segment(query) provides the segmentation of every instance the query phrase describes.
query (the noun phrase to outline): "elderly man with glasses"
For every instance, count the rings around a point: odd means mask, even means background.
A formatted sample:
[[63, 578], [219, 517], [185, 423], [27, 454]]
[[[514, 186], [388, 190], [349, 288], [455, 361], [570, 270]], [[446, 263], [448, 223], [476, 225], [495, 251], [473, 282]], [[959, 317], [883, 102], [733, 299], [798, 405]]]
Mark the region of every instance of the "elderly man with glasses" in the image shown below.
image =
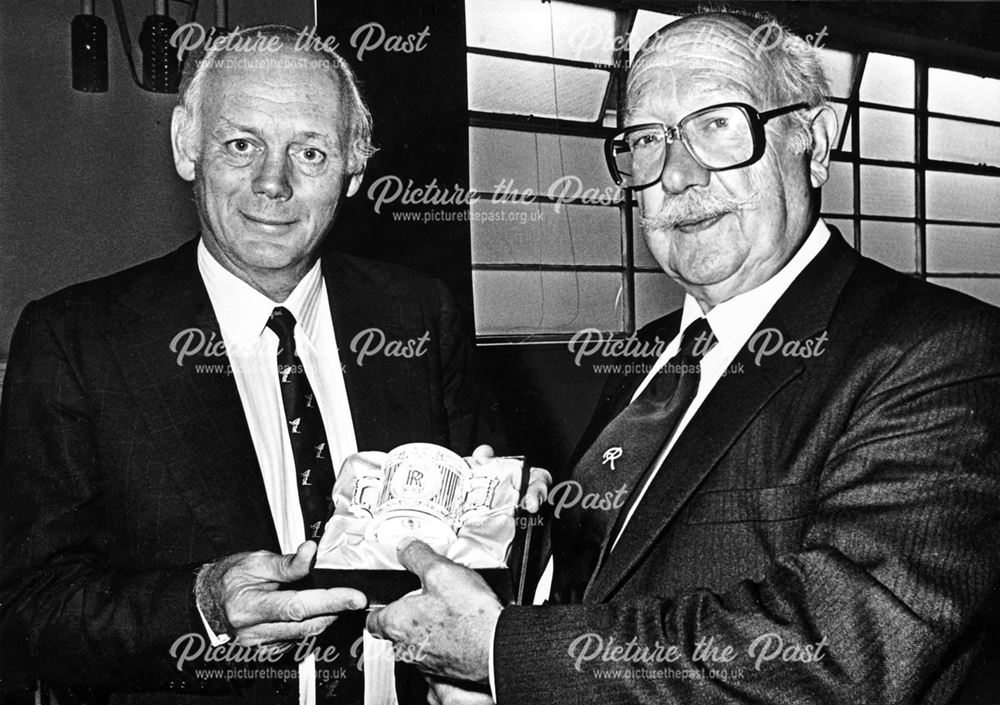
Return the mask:
[[765, 19], [702, 13], [668, 25], [648, 40], [629, 72], [621, 131], [606, 143], [612, 176], [638, 199], [645, 242], [661, 266], [687, 292], [682, 309], [642, 329], [640, 338], [672, 341], [649, 374], [610, 379], [571, 473], [586, 495], [627, 488], [627, 499], [614, 508], [587, 501], [562, 510], [552, 529], [553, 570], [544, 576], [539, 606], [503, 606], [476, 577], [415, 541], [400, 548], [401, 559], [423, 579], [424, 591], [371, 614], [368, 628], [398, 643], [420, 646], [421, 666], [437, 684], [433, 695], [443, 703], [493, 698], [500, 703], [939, 703], [967, 701], [990, 678], [988, 617], [1000, 573], [1000, 319], [996, 308], [891, 271], [853, 251], [818, 215], [837, 125], [818, 58], [804, 41], [788, 33], [780, 45], [764, 52], [753, 40]]

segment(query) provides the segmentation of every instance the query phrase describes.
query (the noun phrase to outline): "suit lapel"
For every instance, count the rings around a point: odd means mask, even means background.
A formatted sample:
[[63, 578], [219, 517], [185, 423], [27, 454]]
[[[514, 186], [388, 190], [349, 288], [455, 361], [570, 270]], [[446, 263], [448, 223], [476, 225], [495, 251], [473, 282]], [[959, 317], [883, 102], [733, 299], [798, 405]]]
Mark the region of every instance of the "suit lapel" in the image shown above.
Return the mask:
[[[742, 364], [747, 373], [728, 375], [720, 379], [678, 439], [623, 532], [617, 545], [593, 576], [585, 596], [588, 601], [607, 600], [632, 573], [689, 498], [747, 427], [778, 391], [801, 373], [805, 365], [800, 359], [778, 354], [763, 358], [758, 368], [754, 353], [744, 346], [733, 362], [737, 365]], [[764, 319], [757, 330], [776, 329], [788, 340], [807, 340], [824, 329], [840, 295], [858, 260], [836, 231], [831, 229], [831, 237], [824, 248], [795, 280]]]
[[427, 356], [409, 358], [387, 354], [386, 346], [390, 341], [415, 340], [431, 330], [419, 303], [390, 293], [391, 274], [384, 268], [368, 266], [361, 261], [331, 251], [323, 259], [323, 269], [334, 325], [339, 355], [359, 450], [390, 450], [401, 443], [418, 440], [431, 440], [429, 434], [431, 414], [429, 403]]
[[[197, 268], [195, 239], [166, 258], [163, 275], [151, 279], [149, 286], [131, 291], [123, 301], [133, 315], [120, 320], [110, 336], [123, 376], [143, 412], [150, 435], [168, 461], [164, 463], [205, 530], [206, 537], [222, 552], [267, 548], [278, 551], [278, 542], [259, 466], [233, 374], [226, 372], [229, 362], [221, 347], [221, 331]], [[178, 358], [186, 342], [197, 354]]]

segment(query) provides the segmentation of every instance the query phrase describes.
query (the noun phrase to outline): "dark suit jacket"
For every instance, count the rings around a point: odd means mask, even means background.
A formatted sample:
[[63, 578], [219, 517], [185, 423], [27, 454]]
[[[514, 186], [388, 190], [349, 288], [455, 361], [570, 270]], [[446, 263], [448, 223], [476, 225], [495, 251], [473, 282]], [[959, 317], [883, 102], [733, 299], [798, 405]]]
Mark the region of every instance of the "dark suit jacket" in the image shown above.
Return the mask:
[[[784, 294], [759, 327], [780, 331], [785, 341], [817, 341], [826, 334], [821, 354], [806, 358], [775, 354], [759, 359], [745, 347], [682, 433], [617, 545], [593, 575], [573, 575], [575, 558], [595, 547], [581, 545], [585, 508], [563, 512], [554, 532], [556, 605], [505, 608], [493, 643], [499, 703], [853, 703], [950, 703], [982, 650], [1000, 573], [1000, 311], [969, 297], [920, 282], [856, 255], [835, 232], [830, 242]], [[589, 435], [589, 441], [629, 399], [642, 377], [612, 379]], [[574, 470], [585, 491], [610, 485], [608, 465]], [[642, 338], [668, 340], [678, 332], [679, 312], [644, 328]], [[715, 661], [703, 649], [716, 646]]]
[[[194, 240], [166, 256], [109, 277], [69, 288], [27, 306], [12, 339], [2, 407], [2, 492], [0, 496], [2, 619], [6, 671], [29, 670], [45, 682], [75, 691], [169, 691], [168, 695], [137, 698], [136, 702], [179, 702], [185, 693], [241, 688], [239, 681], [200, 681], [177, 671], [170, 647], [184, 633], [204, 633], [192, 596], [193, 578], [200, 565], [237, 552], [279, 549], [259, 467], [233, 376], [199, 366], [227, 364], [226, 357], [189, 357], [179, 364], [170, 343], [183, 329], [197, 328], [221, 341], [218, 323], [196, 266]], [[472, 349], [463, 334], [454, 303], [440, 282], [403, 269], [332, 253], [322, 260], [359, 448], [386, 450], [406, 442], [427, 441], [468, 453], [482, 427], [480, 391], [473, 374]], [[375, 355], [358, 362], [348, 346], [357, 333], [374, 326], [392, 340], [416, 340], [429, 333], [424, 355], [410, 358]], [[260, 702], [297, 701], [295, 681], [256, 693]]]

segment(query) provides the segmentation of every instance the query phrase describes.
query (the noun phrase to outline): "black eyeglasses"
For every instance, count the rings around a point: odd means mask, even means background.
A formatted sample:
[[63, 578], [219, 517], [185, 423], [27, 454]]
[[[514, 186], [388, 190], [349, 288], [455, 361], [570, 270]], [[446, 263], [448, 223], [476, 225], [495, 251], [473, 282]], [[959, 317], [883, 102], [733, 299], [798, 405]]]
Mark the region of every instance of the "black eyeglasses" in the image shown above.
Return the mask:
[[798, 103], [762, 113], [747, 104], [734, 102], [710, 106], [687, 115], [675, 127], [660, 123], [648, 123], [629, 127], [605, 141], [605, 153], [611, 174], [616, 183], [622, 187], [637, 190], [647, 187], [660, 180], [665, 163], [668, 145], [680, 140], [696, 162], [709, 171], [721, 171], [747, 166], [759, 160], [764, 153], [766, 145], [764, 124], [773, 118], [808, 107], [808, 103]]

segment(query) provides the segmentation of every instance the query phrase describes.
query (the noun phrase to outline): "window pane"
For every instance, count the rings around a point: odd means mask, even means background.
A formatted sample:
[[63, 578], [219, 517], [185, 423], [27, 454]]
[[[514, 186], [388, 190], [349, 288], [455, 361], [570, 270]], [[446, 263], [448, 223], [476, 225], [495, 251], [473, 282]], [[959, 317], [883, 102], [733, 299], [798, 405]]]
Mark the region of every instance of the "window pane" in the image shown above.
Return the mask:
[[630, 62], [634, 61], [637, 52], [650, 36], [664, 26], [680, 18], [677, 16], [644, 10], [638, 10], [629, 37], [629, 48]]
[[946, 287], [961, 291], [996, 306], [1000, 306], [1000, 278], [929, 278], [928, 281]]
[[914, 156], [914, 118], [910, 115], [870, 109], [860, 109], [861, 156], [876, 159], [913, 162]]
[[638, 268], [653, 268], [660, 269], [660, 266], [648, 249], [639, 221], [640, 215], [638, 207], [633, 207], [633, 214], [634, 233], [633, 248], [634, 252], [633, 257], [634, 265]]
[[843, 240], [853, 248], [854, 244], [853, 222], [850, 220], [824, 217], [824, 221], [832, 228], [836, 228], [839, 232]]
[[932, 111], [1000, 121], [1000, 79], [984, 78], [965, 73], [930, 68], [928, 75], [928, 109]]
[[874, 102], [909, 108], [914, 107], [914, 92], [915, 88], [913, 60], [901, 57], [875, 53], [869, 53], [860, 89], [860, 100], [868, 102]]
[[607, 64], [613, 63], [615, 15], [612, 10], [584, 6], [563, 2], [544, 3], [539, 0], [505, 0], [501, 3], [491, 0], [466, 0], [466, 39], [468, 46]]
[[927, 226], [927, 271], [947, 273], [1000, 273], [1000, 228], [988, 228], [964, 226], [945, 226], [932, 224]]
[[927, 218], [932, 219], [1000, 222], [1000, 199], [997, 194], [1000, 193], [1000, 178], [973, 175], [936, 172], [927, 172]]
[[603, 108], [603, 100], [610, 76], [609, 71], [571, 67], [472, 54], [468, 54], [469, 109], [473, 110], [595, 122]]
[[861, 253], [899, 271], [910, 273], [916, 272], [916, 249], [915, 228], [914, 224], [872, 221], [861, 221]]
[[683, 289], [664, 273], [655, 274], [651, 273], [637, 273], [635, 279], [636, 323], [637, 329], [652, 321], [681, 307], [683, 303], [684, 294]]
[[593, 197], [599, 202], [592, 205], [606, 205], [617, 201], [618, 191], [611, 178], [604, 158], [602, 140], [594, 138], [479, 128], [470, 128], [470, 182], [473, 189], [483, 192], [499, 192], [505, 194], [511, 202], [530, 188], [534, 194], [550, 195], [554, 198]]
[[853, 197], [853, 172], [851, 163], [832, 161], [830, 165], [830, 178], [822, 189], [822, 212], [827, 213], [854, 214]]
[[484, 335], [514, 333], [519, 334], [573, 332], [591, 326], [610, 331], [621, 331], [622, 319], [619, 297], [622, 276], [617, 273], [589, 272], [473, 271], [474, 300], [477, 334]]
[[846, 98], [850, 96], [857, 65], [857, 56], [853, 53], [823, 48], [819, 50], [819, 55], [830, 86], [832, 97]]
[[471, 203], [472, 262], [477, 263], [488, 263], [621, 265], [621, 219], [619, 209], [607, 207], [561, 205], [557, 214], [554, 204], [530, 203], [511, 204], [493, 203], [488, 199], [481, 199]]
[[1000, 127], [965, 122], [931, 118], [928, 127], [928, 155], [930, 159], [961, 162], [985, 165], [1000, 166]]
[[911, 217], [915, 215], [914, 198], [914, 184], [913, 171], [906, 169], [861, 165], [861, 213], [869, 215], [890, 215]]

